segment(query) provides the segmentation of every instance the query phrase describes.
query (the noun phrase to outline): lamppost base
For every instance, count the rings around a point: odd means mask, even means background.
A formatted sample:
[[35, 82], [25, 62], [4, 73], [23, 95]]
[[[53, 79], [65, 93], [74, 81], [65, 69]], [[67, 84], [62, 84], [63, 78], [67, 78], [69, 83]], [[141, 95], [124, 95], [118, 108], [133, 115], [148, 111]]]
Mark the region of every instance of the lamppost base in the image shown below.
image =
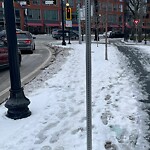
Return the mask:
[[69, 41], [68, 44], [71, 44]]
[[65, 43], [63, 40], [62, 45], [66, 45], [66, 41]]
[[82, 35], [82, 41], [84, 41], [83, 34]]
[[5, 107], [9, 109], [8, 110], [6, 116], [9, 118], [16, 120], [16, 119], [20, 119], [25, 118], [31, 115], [31, 111], [29, 110], [28, 106], [30, 103], [29, 99], [25, 97], [24, 92], [23, 94], [23, 90], [22, 88], [19, 90], [10, 90], [10, 97], [6, 103], [5, 102]]

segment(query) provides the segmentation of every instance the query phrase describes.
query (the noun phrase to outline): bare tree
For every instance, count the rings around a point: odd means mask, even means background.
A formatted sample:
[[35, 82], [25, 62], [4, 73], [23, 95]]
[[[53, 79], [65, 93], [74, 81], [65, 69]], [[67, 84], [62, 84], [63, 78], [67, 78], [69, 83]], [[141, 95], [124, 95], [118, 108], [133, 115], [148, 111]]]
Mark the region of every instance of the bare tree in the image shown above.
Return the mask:
[[[142, 38], [141, 34], [142, 36], [142, 29], [143, 21], [143, 17], [145, 14], [145, 9], [147, 4], [147, 0], [126, 0], [126, 6], [128, 7], [130, 15], [133, 20], [140, 20], [139, 24], [138, 25], [138, 39], [139, 41], [143, 40], [140, 38]], [[135, 26], [133, 23], [133, 28], [132, 32], [134, 36], [135, 30]]]

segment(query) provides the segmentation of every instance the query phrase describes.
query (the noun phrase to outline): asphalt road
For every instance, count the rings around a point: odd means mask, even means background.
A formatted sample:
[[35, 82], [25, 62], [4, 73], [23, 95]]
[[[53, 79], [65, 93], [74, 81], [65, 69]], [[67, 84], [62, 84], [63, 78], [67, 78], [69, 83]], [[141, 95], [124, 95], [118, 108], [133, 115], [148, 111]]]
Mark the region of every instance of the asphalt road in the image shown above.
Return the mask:
[[[36, 41], [36, 49], [33, 54], [22, 54], [22, 63], [20, 68], [20, 72], [21, 78], [22, 86], [27, 83], [31, 80], [46, 66], [50, 63], [51, 54], [51, 50], [45, 44], [49, 42], [49, 39], [46, 38], [41, 38], [43, 39], [37, 38]], [[9, 70], [7, 69], [0, 71], [0, 84], [1, 82], [0, 91], [0, 103], [2, 103], [9, 95], [10, 83]], [[46, 39], [48, 40], [44, 40]]]

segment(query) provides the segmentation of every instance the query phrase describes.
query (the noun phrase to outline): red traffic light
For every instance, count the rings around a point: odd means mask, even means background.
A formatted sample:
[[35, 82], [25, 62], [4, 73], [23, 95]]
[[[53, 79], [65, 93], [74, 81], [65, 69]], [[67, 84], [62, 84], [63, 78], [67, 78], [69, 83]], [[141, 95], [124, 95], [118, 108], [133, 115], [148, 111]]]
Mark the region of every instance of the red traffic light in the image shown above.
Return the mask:
[[71, 20], [72, 19], [71, 8], [67, 7], [66, 10], [66, 20]]

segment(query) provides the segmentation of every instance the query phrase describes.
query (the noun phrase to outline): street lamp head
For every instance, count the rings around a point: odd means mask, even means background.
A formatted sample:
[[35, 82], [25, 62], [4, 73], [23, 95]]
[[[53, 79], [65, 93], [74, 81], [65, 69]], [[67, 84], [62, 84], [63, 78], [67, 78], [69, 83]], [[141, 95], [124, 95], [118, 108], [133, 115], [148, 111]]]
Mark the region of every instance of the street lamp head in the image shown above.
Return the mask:
[[67, 8], [69, 5], [69, 3], [66, 3]]

